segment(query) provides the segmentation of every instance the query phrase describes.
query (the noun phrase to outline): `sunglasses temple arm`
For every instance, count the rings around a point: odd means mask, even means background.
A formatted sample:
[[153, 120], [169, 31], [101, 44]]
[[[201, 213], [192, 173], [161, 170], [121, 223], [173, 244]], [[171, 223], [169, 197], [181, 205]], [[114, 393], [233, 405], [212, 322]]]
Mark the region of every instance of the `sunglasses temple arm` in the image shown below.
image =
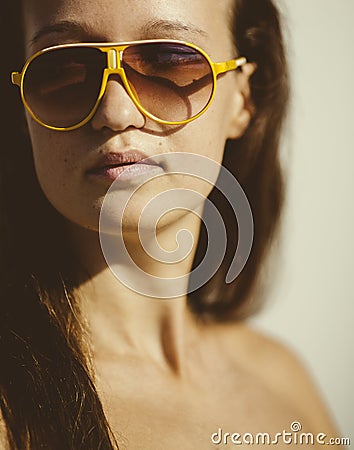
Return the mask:
[[219, 63], [213, 63], [213, 66], [217, 77], [220, 74], [230, 71], [239, 69], [240, 68], [245, 64], [247, 63], [247, 59], [244, 57], [239, 57], [239, 58], [225, 62]]
[[12, 72], [11, 74], [11, 78], [12, 84], [19, 86], [21, 85], [22, 75], [21, 73], [17, 72]]

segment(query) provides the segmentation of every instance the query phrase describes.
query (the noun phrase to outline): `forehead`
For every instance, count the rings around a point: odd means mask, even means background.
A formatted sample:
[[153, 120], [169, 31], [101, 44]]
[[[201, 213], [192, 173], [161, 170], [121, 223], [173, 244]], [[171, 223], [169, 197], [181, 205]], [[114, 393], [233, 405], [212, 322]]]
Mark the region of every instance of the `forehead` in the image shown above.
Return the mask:
[[215, 45], [224, 47], [226, 52], [232, 49], [232, 39], [230, 35], [230, 24], [233, 0], [97, 0], [30, 0], [26, 0], [23, 13], [24, 17], [26, 47], [29, 52], [35, 49], [68, 41], [86, 40], [111, 41], [126, 41], [153, 38], [172, 38], [188, 40], [200, 45], [207, 45], [212, 49]]

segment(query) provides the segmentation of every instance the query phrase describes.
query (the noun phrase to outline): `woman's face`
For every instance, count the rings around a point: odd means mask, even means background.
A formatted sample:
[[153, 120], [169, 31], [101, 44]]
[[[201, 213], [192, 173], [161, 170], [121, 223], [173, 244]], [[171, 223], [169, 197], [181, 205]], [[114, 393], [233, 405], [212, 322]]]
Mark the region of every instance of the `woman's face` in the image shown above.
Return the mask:
[[[88, 173], [102, 155], [130, 150], [138, 150], [150, 156], [178, 152], [189, 152], [207, 156], [221, 163], [227, 138], [238, 136], [243, 116], [244, 101], [235, 70], [219, 78], [215, 99], [207, 112], [199, 118], [183, 126], [160, 125], [144, 117], [132, 102], [118, 79], [111, 77], [108, 83], [106, 93], [93, 119], [87, 124], [76, 130], [65, 132], [46, 129], [27, 116], [28, 126], [32, 143], [36, 172], [44, 193], [53, 206], [67, 219], [86, 228], [97, 230], [100, 207], [110, 183]], [[119, 42], [146, 39], [178, 39], [194, 43], [206, 51], [213, 61], [225, 61], [236, 57], [229, 28], [232, 6], [232, 0], [177, 0], [173, 1], [151, 0], [53, 0], [31, 0], [24, 11], [26, 48], [27, 57], [40, 49], [57, 44], [75, 42]], [[171, 177], [160, 184], [165, 189], [177, 182]], [[155, 184], [155, 193], [160, 189]]]

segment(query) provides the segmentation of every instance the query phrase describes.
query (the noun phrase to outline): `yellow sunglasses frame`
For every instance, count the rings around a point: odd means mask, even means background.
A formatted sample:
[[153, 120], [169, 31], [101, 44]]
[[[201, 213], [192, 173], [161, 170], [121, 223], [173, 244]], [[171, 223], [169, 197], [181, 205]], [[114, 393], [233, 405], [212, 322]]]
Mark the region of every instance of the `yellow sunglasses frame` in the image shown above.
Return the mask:
[[[84, 125], [90, 121], [96, 112], [105, 93], [108, 80], [110, 75], [115, 74], [119, 75], [128, 94], [137, 108], [142, 114], [158, 123], [168, 125], [184, 125], [200, 117], [209, 107], [215, 95], [217, 76], [224, 73], [238, 69], [248, 61], [245, 57], [240, 57], [224, 62], [213, 62], [207, 53], [196, 45], [185, 41], [165, 39], [154, 39], [152, 40], [144, 40], [119, 43], [75, 43], [52, 46], [41, 50], [33, 54], [25, 63], [21, 72], [11, 72], [11, 79], [12, 83], [20, 88], [21, 100], [32, 118], [38, 123], [48, 129], [59, 131], [70, 131], [78, 128]], [[121, 66], [122, 62], [122, 54], [125, 49], [131, 46], [147, 43], [172, 43], [185, 45], [201, 53], [210, 65], [212, 71], [213, 81], [213, 87], [211, 95], [208, 102], [200, 112], [191, 118], [181, 121], [168, 121], [160, 119], [147, 111], [140, 103], [136, 94], [131, 88], [127, 79], [124, 68]], [[59, 49], [75, 48], [80, 47], [94, 48], [99, 50], [107, 55], [107, 65], [103, 72], [100, 91], [95, 104], [88, 115], [83, 120], [76, 124], [68, 127], [56, 127], [47, 124], [35, 116], [25, 98], [24, 91], [24, 79], [27, 70], [32, 61], [41, 55]]]

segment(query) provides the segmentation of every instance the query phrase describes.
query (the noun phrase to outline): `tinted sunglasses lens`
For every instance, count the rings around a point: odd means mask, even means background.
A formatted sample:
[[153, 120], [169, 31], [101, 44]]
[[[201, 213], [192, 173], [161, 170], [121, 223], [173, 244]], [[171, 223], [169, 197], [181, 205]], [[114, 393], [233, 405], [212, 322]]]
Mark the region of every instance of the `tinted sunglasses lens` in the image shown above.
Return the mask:
[[174, 122], [188, 120], [202, 111], [209, 102], [213, 91], [213, 77], [212, 70], [208, 61], [200, 52], [193, 48], [183, 44], [173, 43], [145, 43], [131, 46], [124, 50], [123, 57], [123, 64], [129, 84], [138, 101], [145, 110], [162, 120]]
[[41, 54], [30, 63], [27, 69], [24, 80], [24, 98], [35, 116], [45, 124], [60, 128], [70, 127], [79, 123], [88, 116], [95, 104], [98, 97], [101, 85], [102, 75], [106, 62], [105, 54], [96, 49], [80, 47], [57, 49]]

